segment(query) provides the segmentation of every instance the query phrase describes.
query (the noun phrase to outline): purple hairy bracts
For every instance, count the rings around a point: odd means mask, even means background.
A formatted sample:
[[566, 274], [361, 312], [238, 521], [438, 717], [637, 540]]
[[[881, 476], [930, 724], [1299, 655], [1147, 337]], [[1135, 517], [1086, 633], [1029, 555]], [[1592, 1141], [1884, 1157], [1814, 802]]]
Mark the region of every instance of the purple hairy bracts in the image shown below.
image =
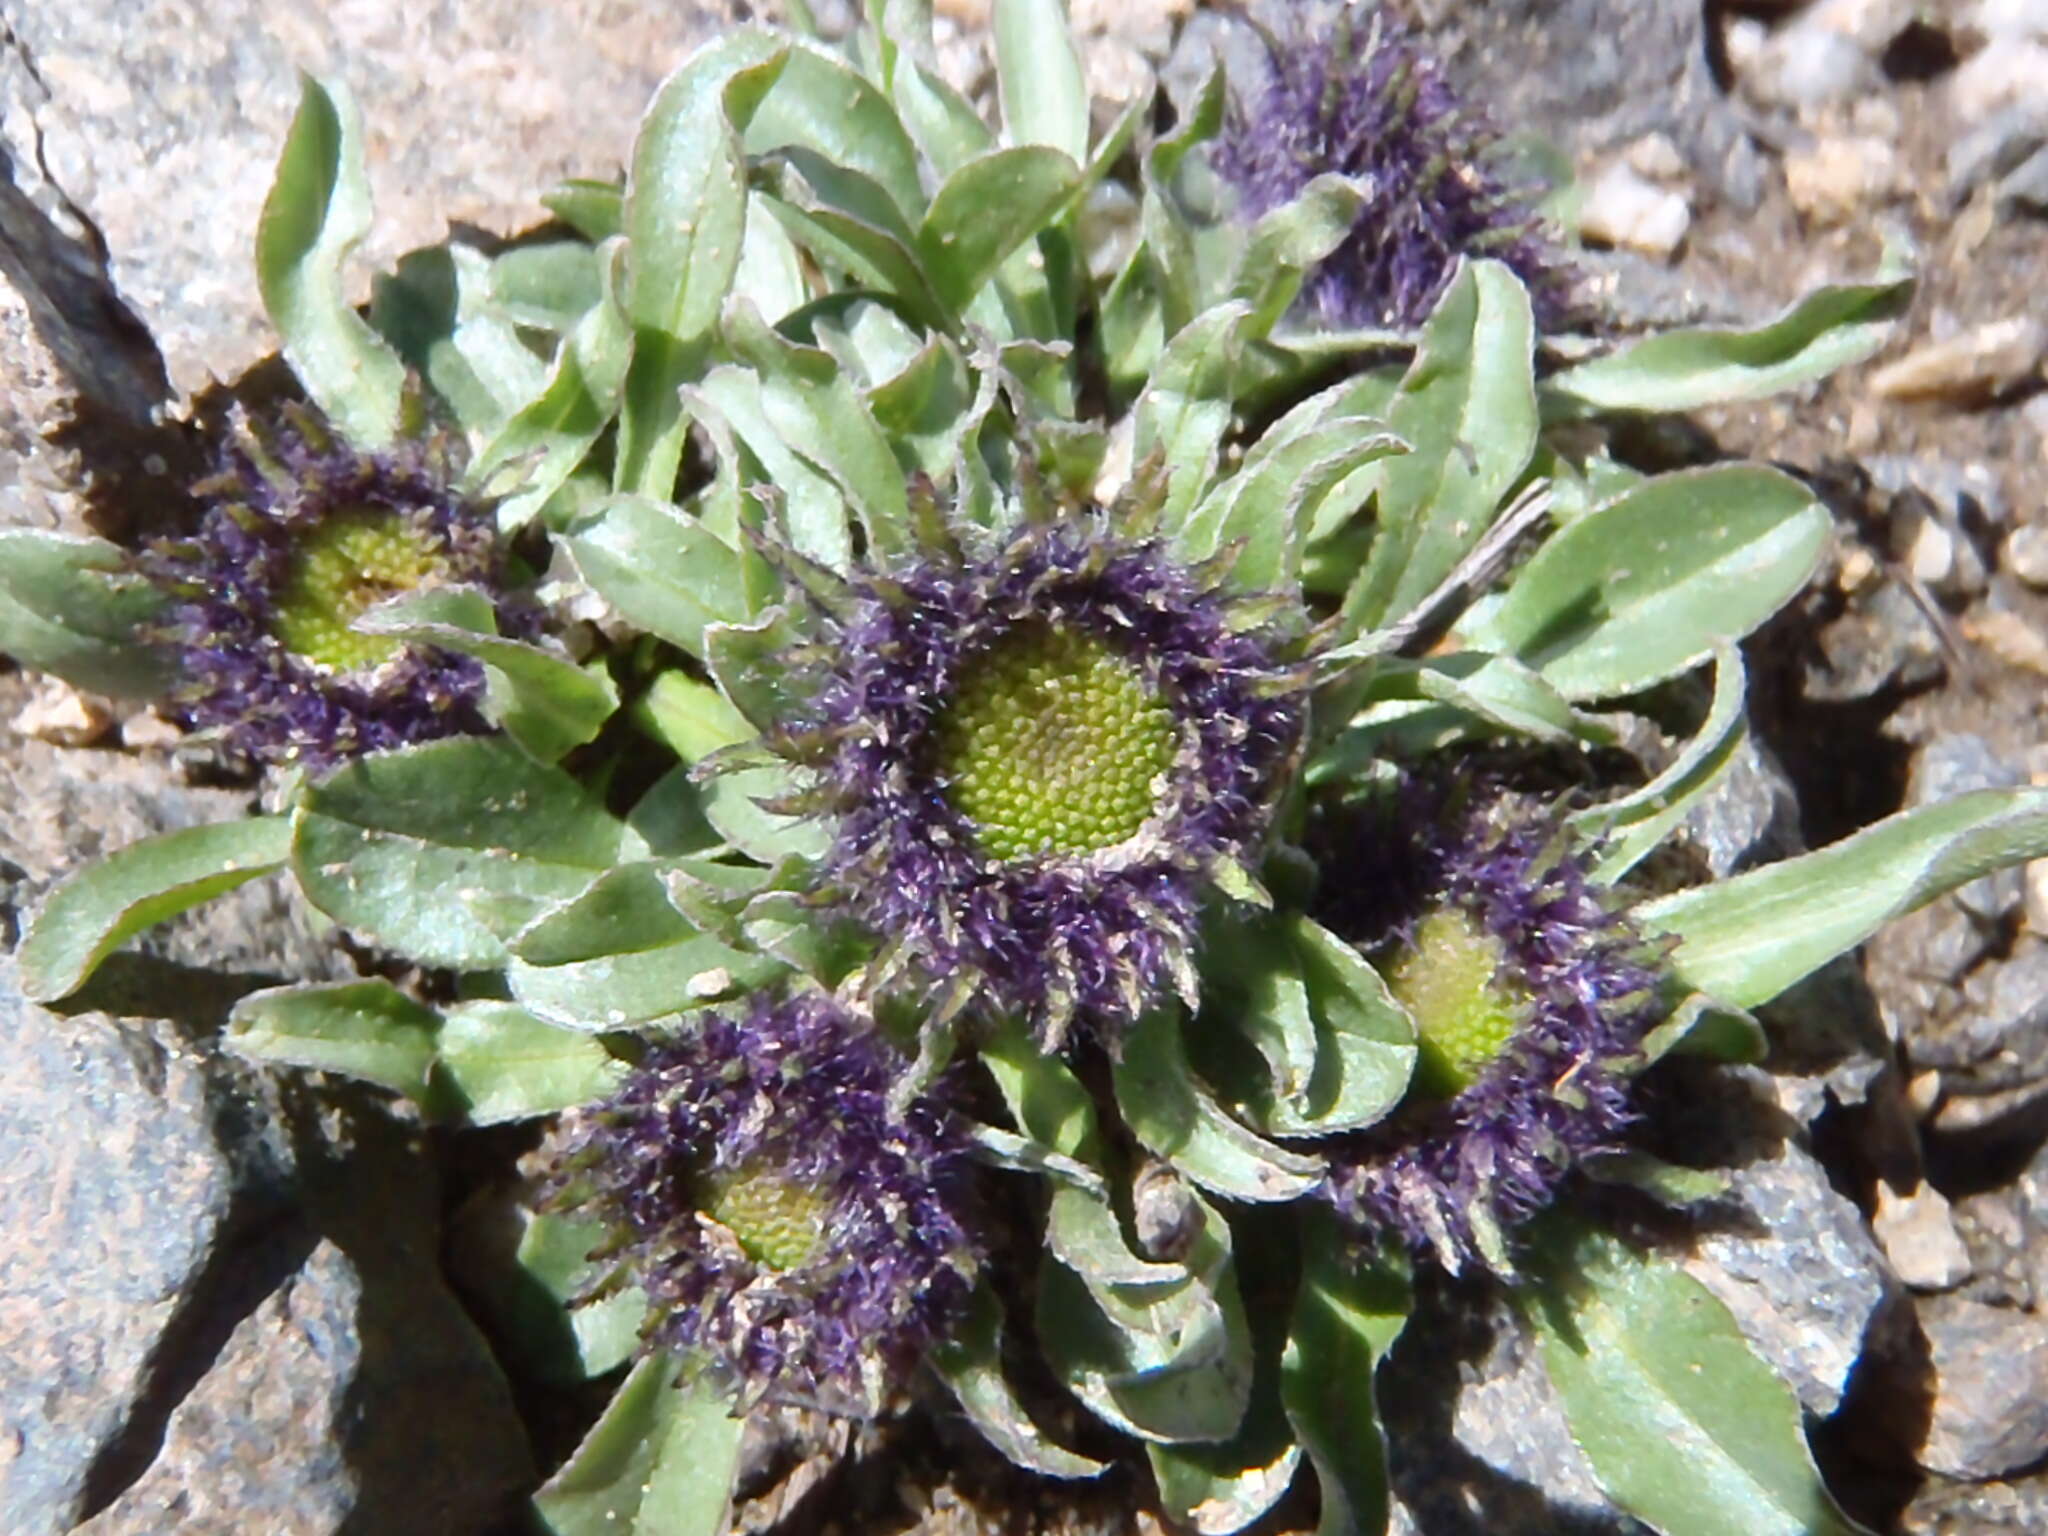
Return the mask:
[[1518, 183], [1501, 169], [1497, 136], [1482, 114], [1457, 98], [1438, 63], [1412, 31], [1385, 11], [1349, 5], [1318, 10], [1323, 22], [1301, 21], [1267, 42], [1268, 77], [1235, 100], [1215, 149], [1215, 168], [1238, 193], [1240, 216], [1248, 222], [1296, 199], [1317, 175], [1339, 173], [1358, 179], [1366, 196], [1351, 233], [1309, 276], [1302, 297], [1323, 325], [1333, 328], [1413, 327], [1421, 323], [1447, 286], [1462, 255], [1491, 257], [1506, 263], [1530, 291], [1539, 325], [1549, 329], [1565, 317], [1569, 301], [1569, 275], [1540, 232], [1536, 190]]
[[572, 1113], [551, 1202], [602, 1222], [611, 1234], [600, 1250], [615, 1266], [600, 1290], [637, 1284], [651, 1303], [644, 1341], [705, 1363], [742, 1404], [772, 1397], [854, 1414], [872, 1414], [945, 1332], [970, 1292], [978, 1261], [968, 1224], [969, 1143], [947, 1110], [930, 1095], [893, 1110], [889, 1093], [905, 1063], [867, 1024], [822, 994], [777, 1001], [759, 994], [738, 1014], [696, 1015], [676, 1038], [656, 1043], [613, 1098]]
[[[380, 600], [423, 587], [470, 584], [495, 597], [501, 580], [500, 550], [490, 510], [458, 493], [443, 444], [409, 441], [375, 455], [353, 449], [308, 411], [294, 410], [260, 433], [241, 423], [224, 451], [222, 471], [194, 489], [208, 500], [199, 528], [191, 538], [159, 542], [144, 558], [145, 569], [174, 599], [161, 631], [177, 655], [184, 681], [175, 702], [187, 726], [217, 732], [231, 752], [271, 762], [302, 762], [317, 768], [379, 749], [488, 728], [480, 711], [486, 677], [474, 659], [362, 634], [349, 623]], [[500, 630], [517, 630], [525, 619], [498, 602]]]
[[1078, 1022], [1109, 1044], [1169, 987], [1195, 994], [1192, 948], [1204, 896], [1257, 858], [1276, 783], [1298, 747], [1303, 681], [1273, 628], [1254, 625], [1209, 574], [1176, 563], [1159, 543], [1119, 536], [1105, 512], [1085, 508], [1057, 525], [1025, 524], [985, 557], [947, 549], [860, 581], [823, 627], [808, 718], [781, 735], [778, 748], [812, 772], [810, 803], [833, 825], [824, 882], [845, 910], [889, 944], [877, 976], [885, 983], [906, 972], [940, 1003], [1029, 1019], [1046, 1049], [1058, 1049]]
[[1645, 944], [1596, 891], [1553, 817], [1508, 796], [1410, 785], [1370, 807], [1331, 818], [1316, 838], [1323, 919], [1373, 957], [1417, 1018], [1422, 1054], [1409, 1100], [1387, 1123], [1349, 1139], [1334, 1155], [1323, 1194], [1369, 1240], [1391, 1239], [1455, 1272], [1473, 1259], [1500, 1271], [1509, 1267], [1505, 1234], [1550, 1204], [1582, 1158], [1617, 1149], [1634, 1116], [1629, 1098], [1643, 1035], [1660, 1016]]

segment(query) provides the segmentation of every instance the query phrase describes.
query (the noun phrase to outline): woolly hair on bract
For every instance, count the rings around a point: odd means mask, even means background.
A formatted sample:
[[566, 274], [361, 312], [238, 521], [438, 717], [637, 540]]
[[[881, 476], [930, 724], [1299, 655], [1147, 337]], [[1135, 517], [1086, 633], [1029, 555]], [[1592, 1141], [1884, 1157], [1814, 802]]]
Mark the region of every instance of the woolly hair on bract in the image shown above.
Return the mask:
[[702, 1363], [742, 1403], [774, 1397], [865, 1417], [879, 1411], [963, 1308], [978, 1268], [967, 1136], [937, 1089], [895, 1107], [890, 1096], [908, 1063], [868, 1023], [825, 994], [809, 993], [784, 999], [758, 993], [739, 1008], [691, 1016], [649, 1050], [612, 1097], [570, 1113], [551, 1181], [550, 1205], [598, 1221], [609, 1233], [599, 1250], [611, 1265], [593, 1296], [635, 1284], [649, 1299], [645, 1343]]
[[1413, 775], [1402, 786], [1319, 818], [1310, 846], [1323, 871], [1318, 916], [1372, 958], [1418, 1023], [1418, 1066], [1408, 1099], [1388, 1121], [1333, 1146], [1322, 1196], [1368, 1242], [1391, 1241], [1454, 1272], [1469, 1264], [1508, 1269], [1508, 1234], [1551, 1203], [1585, 1157], [1620, 1149], [1635, 1115], [1632, 1093], [1643, 1037], [1661, 1015], [1653, 953], [1593, 883], [1554, 812], [1539, 801], [1459, 779], [1433, 784]]
[[1265, 35], [1265, 77], [1236, 94], [1212, 154], [1216, 171], [1238, 196], [1238, 216], [1247, 222], [1296, 199], [1317, 176], [1337, 172], [1355, 178], [1365, 194], [1351, 234], [1309, 274], [1301, 300], [1321, 324], [1336, 328], [1415, 327], [1428, 316], [1464, 256], [1489, 257], [1506, 263], [1528, 288], [1539, 325], [1555, 329], [1570, 312], [1572, 279], [1562, 256], [1545, 235], [1537, 206], [1542, 192], [1505, 167], [1498, 135], [1481, 109], [1460, 98], [1425, 41], [1386, 6], [1351, 2], [1293, 6], [1285, 25]]
[[438, 436], [418, 434], [372, 454], [349, 445], [312, 411], [294, 406], [261, 427], [238, 415], [217, 472], [194, 488], [204, 512], [190, 537], [160, 540], [143, 556], [143, 570], [172, 599], [159, 630], [183, 677], [172, 705], [188, 727], [216, 733], [231, 752], [260, 760], [323, 767], [372, 751], [455, 734], [483, 732], [484, 668], [472, 658], [356, 631], [351, 622], [381, 599], [434, 586], [471, 585], [492, 598], [501, 632], [517, 633], [528, 620], [503, 594], [504, 564], [491, 508], [457, 490], [453, 445]]
[[1112, 512], [1089, 506], [1054, 521], [1025, 520], [977, 554], [942, 536], [907, 561], [857, 574], [837, 601], [814, 612], [817, 642], [806, 666], [809, 703], [770, 743], [806, 773], [811, 786], [801, 802], [832, 829], [821, 878], [833, 901], [887, 945], [880, 976], [1032, 1023], [1044, 1048], [1059, 1049], [1078, 1024], [1109, 1044], [1165, 991], [1196, 992], [1192, 953], [1202, 904], [1218, 879], [1256, 860], [1278, 787], [1298, 748], [1305, 711], [1298, 639], [1281, 624], [1255, 622], [1251, 604], [1224, 593], [1213, 572], [1178, 563], [1162, 540], [1121, 531]]

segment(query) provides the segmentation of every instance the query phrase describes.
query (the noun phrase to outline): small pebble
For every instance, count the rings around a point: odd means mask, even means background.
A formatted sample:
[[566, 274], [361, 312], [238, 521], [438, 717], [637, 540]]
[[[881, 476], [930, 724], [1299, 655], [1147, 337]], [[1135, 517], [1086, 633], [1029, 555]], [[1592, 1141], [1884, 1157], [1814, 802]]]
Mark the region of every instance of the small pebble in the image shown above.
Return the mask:
[[2019, 581], [2036, 590], [2048, 590], [2048, 524], [2029, 523], [2014, 529], [2006, 541], [2004, 558], [2006, 566]]
[[1940, 597], [1964, 598], [1983, 590], [1986, 578], [1983, 562], [1971, 545], [1935, 517], [1927, 516], [1920, 523], [1907, 556], [1908, 570], [1926, 589]]
[[1904, 1093], [1906, 1107], [1916, 1119], [1924, 1119], [1934, 1111], [1940, 1101], [1943, 1088], [1942, 1073], [1937, 1069], [1927, 1069], [1914, 1075], [1907, 1084]]
[[1925, 343], [1876, 371], [1870, 378], [1870, 391], [1882, 398], [1909, 400], [1935, 399], [1961, 403], [1979, 403], [2025, 382], [2037, 373], [2048, 350], [2048, 324], [2023, 314], [1979, 325], [1944, 340]]
[[1677, 192], [1658, 187], [1623, 162], [1615, 162], [1594, 180], [1580, 212], [1580, 233], [1591, 242], [1635, 250], [1667, 261], [1684, 240], [1692, 218], [1687, 198]]
[[2048, 859], [2038, 859], [2028, 863], [2024, 868], [2025, 893], [2024, 906], [2027, 928], [2039, 937], [2048, 938]]
[[1968, 1278], [1972, 1268], [1967, 1250], [1955, 1227], [1949, 1203], [1937, 1189], [1923, 1183], [1909, 1195], [1896, 1195], [1888, 1184], [1879, 1181], [1872, 1226], [1895, 1271], [1909, 1287], [1925, 1292], [1951, 1289]]
[[153, 710], [145, 709], [129, 716], [121, 722], [120, 735], [122, 746], [131, 751], [166, 749], [176, 746], [186, 735], [181, 728]]
[[1687, 177], [1687, 165], [1680, 151], [1669, 136], [1660, 132], [1653, 132], [1631, 143], [1625, 153], [1628, 165], [1644, 177], [1660, 182], [1681, 182]]
[[55, 677], [43, 677], [13, 718], [13, 728], [20, 734], [65, 747], [87, 747], [102, 739], [114, 725], [115, 713], [105, 700], [81, 692]]
[[2048, 638], [2019, 615], [2009, 610], [1988, 608], [1984, 612], [1965, 615], [1960, 624], [1965, 637], [2008, 664], [2048, 677]]
[[1900, 166], [1891, 145], [1879, 137], [1858, 135], [1824, 137], [1808, 148], [1787, 153], [1784, 166], [1788, 194], [1801, 215], [1821, 225], [1841, 224], [1894, 195], [1900, 184]]

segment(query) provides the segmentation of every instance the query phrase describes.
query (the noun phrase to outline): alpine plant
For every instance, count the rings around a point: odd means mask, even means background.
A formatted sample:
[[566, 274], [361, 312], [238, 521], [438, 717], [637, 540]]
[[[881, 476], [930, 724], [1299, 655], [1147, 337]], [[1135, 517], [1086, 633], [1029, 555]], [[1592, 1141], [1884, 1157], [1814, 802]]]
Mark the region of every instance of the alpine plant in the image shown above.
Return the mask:
[[1497, 134], [1480, 111], [1461, 100], [1425, 43], [1385, 9], [1353, 5], [1307, 7], [1278, 34], [1265, 33], [1265, 79], [1239, 88], [1214, 149], [1214, 166], [1238, 196], [1238, 215], [1247, 222], [1294, 201], [1317, 176], [1335, 172], [1355, 178], [1365, 194], [1350, 234], [1307, 278], [1301, 302], [1322, 325], [1338, 328], [1415, 327], [1428, 315], [1464, 256], [1490, 257], [1507, 264], [1528, 287], [1539, 323], [1550, 326], [1566, 317], [1570, 296], [1570, 275], [1545, 237], [1537, 207], [1540, 191], [1503, 170]]
[[870, 1025], [822, 994], [779, 1000], [757, 993], [743, 1009], [690, 1020], [673, 1038], [655, 1042], [613, 1097], [573, 1113], [554, 1177], [554, 1202], [602, 1224], [609, 1234], [596, 1252], [611, 1264], [591, 1298], [633, 1284], [649, 1299], [643, 1342], [701, 1363], [742, 1404], [774, 1397], [864, 1416], [879, 1411], [966, 1301], [978, 1263], [969, 1207], [968, 1142], [944, 1103], [927, 1093], [895, 1109], [889, 1093], [905, 1063]]
[[832, 900], [887, 944], [880, 973], [961, 1005], [1027, 1020], [1050, 1051], [1083, 1025], [1114, 1050], [1119, 1033], [1168, 990], [1197, 995], [1193, 948], [1204, 899], [1256, 857], [1281, 776], [1297, 750], [1304, 714], [1298, 640], [1218, 589], [1217, 571], [1178, 563], [1161, 541], [1121, 532], [1112, 513], [1090, 506], [1057, 523], [1026, 522], [982, 555], [942, 536], [900, 568], [866, 570], [831, 610], [821, 607], [809, 707], [775, 744], [813, 779], [807, 802], [827, 818], [833, 834], [820, 876]]
[[1644, 1033], [1660, 1019], [1651, 951], [1595, 889], [1556, 818], [1522, 797], [1458, 782], [1448, 788], [1411, 778], [1401, 789], [1324, 818], [1314, 851], [1327, 872], [1319, 916], [1379, 965], [1392, 993], [1414, 1020], [1418, 1044], [1414, 1076], [1402, 1110], [1334, 1150], [1322, 1194], [1368, 1243], [1392, 1242], [1456, 1272], [1469, 1263], [1510, 1271], [1508, 1234], [1552, 1203], [1566, 1180], [1589, 1154], [1618, 1151], [1633, 1117], [1631, 1091]]
[[383, 599], [435, 587], [470, 585], [493, 597], [500, 629], [519, 629], [525, 617], [502, 597], [503, 561], [490, 508], [455, 491], [452, 444], [440, 438], [405, 439], [374, 454], [353, 448], [312, 412], [295, 407], [266, 429], [239, 420], [217, 473], [194, 487], [206, 504], [193, 536], [158, 542], [145, 556], [144, 570], [172, 598], [159, 632], [178, 663], [181, 681], [174, 705], [188, 727], [215, 732], [230, 752], [259, 760], [322, 767], [368, 752], [488, 728], [481, 712], [486, 673], [477, 660], [358, 630], [353, 623]]

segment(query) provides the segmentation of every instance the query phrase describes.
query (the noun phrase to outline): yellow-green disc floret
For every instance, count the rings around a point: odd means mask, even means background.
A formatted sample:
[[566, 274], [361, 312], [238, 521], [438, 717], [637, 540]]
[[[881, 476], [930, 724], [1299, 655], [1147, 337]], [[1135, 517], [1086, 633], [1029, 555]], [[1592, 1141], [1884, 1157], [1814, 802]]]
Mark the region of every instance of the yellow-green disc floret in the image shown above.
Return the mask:
[[770, 1172], [742, 1170], [708, 1179], [703, 1211], [730, 1230], [750, 1259], [772, 1270], [787, 1271], [803, 1265], [819, 1250], [825, 1236], [824, 1219], [830, 1203], [822, 1194]]
[[1134, 835], [1156, 810], [1161, 782], [1176, 753], [1176, 729], [1171, 709], [1136, 667], [1103, 639], [1084, 631], [1029, 624], [1017, 626], [967, 663], [937, 732], [939, 771], [953, 805], [972, 825], [978, 848], [1003, 863], [1049, 854], [1083, 853], [1115, 846]]
[[365, 510], [336, 515], [308, 534], [292, 554], [291, 568], [275, 602], [274, 631], [285, 648], [313, 663], [338, 671], [365, 671], [379, 666], [397, 652], [402, 642], [389, 637], [360, 633], [349, 625], [379, 601], [431, 584], [446, 568], [437, 547], [398, 514]]
[[1504, 974], [1501, 942], [1461, 911], [1442, 906], [1419, 921], [1411, 948], [1406, 948], [1387, 976], [1390, 990], [1416, 1021], [1418, 1054], [1412, 1083], [1416, 1094], [1446, 1100], [1465, 1090], [1504, 1050], [1527, 1014], [1527, 1001]]

